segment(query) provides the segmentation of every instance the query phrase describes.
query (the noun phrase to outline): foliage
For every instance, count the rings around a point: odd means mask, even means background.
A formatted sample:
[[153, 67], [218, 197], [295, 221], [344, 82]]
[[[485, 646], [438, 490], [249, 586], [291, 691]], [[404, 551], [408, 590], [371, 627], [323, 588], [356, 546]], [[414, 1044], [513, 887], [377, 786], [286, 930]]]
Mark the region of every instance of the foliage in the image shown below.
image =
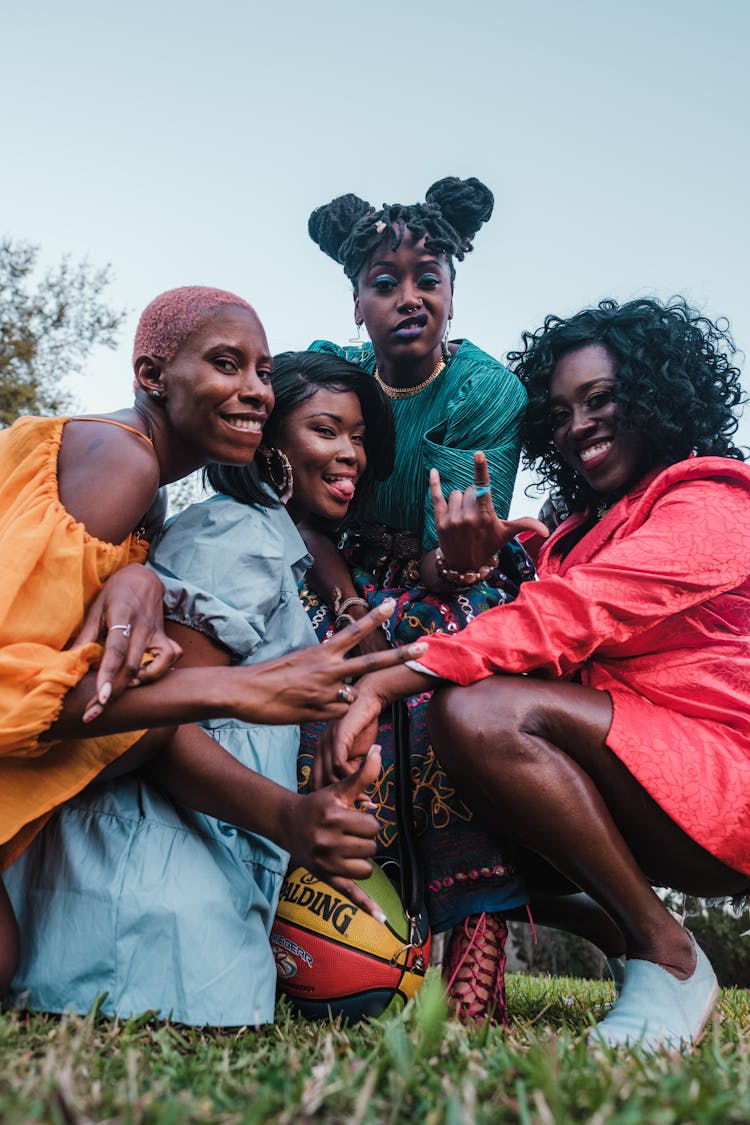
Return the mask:
[[585, 940], [567, 932], [543, 926], [536, 926], [534, 931], [525, 923], [511, 922], [509, 926], [513, 939], [513, 946], [518, 968], [525, 972], [533, 974], [541, 973], [556, 976], [563, 975], [591, 979], [609, 979], [609, 973], [604, 956], [597, 948]]
[[[686, 924], [708, 956], [722, 987], [750, 988], [750, 917], [746, 906], [739, 912], [732, 912], [727, 900], [709, 901], [661, 889], [660, 894], [668, 906], [679, 914], [686, 912]], [[610, 975], [603, 955], [597, 948], [573, 934], [541, 926], [536, 926], [536, 941], [529, 925], [511, 921], [509, 925], [511, 937], [509, 953], [511, 967], [530, 974], [543, 973], [593, 979], [609, 979]]]
[[115, 347], [116, 334], [126, 313], [111, 309], [100, 298], [110, 279], [109, 266], [96, 270], [85, 260], [74, 264], [67, 255], [56, 266], [40, 276], [36, 272], [39, 247], [29, 243], [5, 239], [0, 242], [0, 427], [11, 424], [20, 414], [58, 414], [70, 405], [70, 395], [59, 382], [66, 376], [79, 372], [93, 347], [99, 345]]
[[723, 992], [717, 1017], [700, 1047], [686, 1056], [664, 1053], [649, 1059], [632, 1050], [614, 1051], [588, 1048], [583, 1032], [612, 994], [607, 983], [513, 975], [508, 982], [512, 1028], [468, 1028], [447, 1018], [438, 976], [433, 970], [416, 1001], [400, 1014], [347, 1030], [336, 1023], [307, 1024], [294, 1018], [282, 1003], [276, 1026], [232, 1033], [181, 1028], [145, 1017], [126, 1021], [106, 1021], [94, 1011], [87, 1017], [53, 1017], [9, 1012], [0, 1016], [0, 1119], [7, 1125], [35, 1122], [185, 1123], [210, 1122], [219, 1125], [310, 1122], [359, 1123], [422, 1121], [427, 1125], [502, 1123], [603, 1122], [628, 1123], [744, 1122], [750, 1119], [750, 994], [736, 990]]
[[750, 927], [747, 910], [739, 917], [723, 908], [714, 906], [703, 910], [700, 915], [688, 917], [688, 926], [709, 958], [716, 972], [720, 984], [724, 986], [728, 984], [744, 988], [750, 988], [750, 936], [743, 936]]

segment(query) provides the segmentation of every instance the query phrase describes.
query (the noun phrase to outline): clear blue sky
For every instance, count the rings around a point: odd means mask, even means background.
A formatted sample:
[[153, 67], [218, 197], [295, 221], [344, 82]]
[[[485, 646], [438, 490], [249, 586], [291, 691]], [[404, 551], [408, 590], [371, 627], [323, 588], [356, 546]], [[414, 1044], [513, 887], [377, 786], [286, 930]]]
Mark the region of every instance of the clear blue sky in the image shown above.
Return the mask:
[[[118, 6], [81, 0], [1, 0], [0, 17], [3, 166], [0, 176], [0, 233], [40, 243], [49, 264], [64, 252], [114, 267], [110, 299], [131, 311], [118, 353], [98, 352], [76, 388], [84, 409], [111, 410], [130, 400], [130, 344], [138, 312], [156, 293], [175, 285], [199, 282], [236, 290], [256, 305], [274, 350], [302, 347], [318, 335], [344, 341], [352, 332], [350, 291], [341, 271], [307, 239], [308, 211], [335, 195], [351, 190], [373, 202], [417, 200], [432, 181], [446, 174], [478, 175], [496, 192], [495, 215], [458, 271], [454, 330], [501, 357], [550, 312], [569, 313], [602, 297], [683, 293], [710, 315], [727, 315], [739, 346], [750, 350], [750, 240], [747, 202], [750, 179], [750, 4], [742, 0], [628, 0], [555, 0], [353, 4], [334, 0], [167, 2], [136, 0]], [[743, 423], [742, 439], [750, 443], [750, 415]], [[514, 510], [536, 508], [521, 498]]]

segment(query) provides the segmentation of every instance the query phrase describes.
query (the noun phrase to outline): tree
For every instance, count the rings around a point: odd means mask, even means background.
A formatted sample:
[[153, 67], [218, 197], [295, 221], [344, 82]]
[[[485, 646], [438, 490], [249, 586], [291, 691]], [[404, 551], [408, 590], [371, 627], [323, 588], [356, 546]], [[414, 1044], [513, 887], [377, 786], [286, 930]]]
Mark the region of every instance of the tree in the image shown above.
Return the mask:
[[71, 395], [61, 382], [68, 375], [80, 372], [93, 346], [115, 347], [116, 334], [126, 312], [113, 310], [99, 299], [110, 280], [109, 266], [96, 270], [85, 260], [75, 263], [65, 255], [58, 265], [41, 276], [35, 276], [39, 246], [5, 238], [0, 243], [0, 427], [7, 426], [22, 414], [54, 414], [62, 412], [71, 404]]

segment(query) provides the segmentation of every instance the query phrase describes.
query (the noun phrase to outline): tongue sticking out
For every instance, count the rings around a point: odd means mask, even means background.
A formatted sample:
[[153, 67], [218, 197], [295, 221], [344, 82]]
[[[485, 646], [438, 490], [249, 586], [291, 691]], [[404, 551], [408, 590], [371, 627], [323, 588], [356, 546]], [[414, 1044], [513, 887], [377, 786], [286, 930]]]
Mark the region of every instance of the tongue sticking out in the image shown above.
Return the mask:
[[349, 502], [353, 498], [355, 490], [355, 482], [349, 478], [343, 478], [341, 479], [331, 480], [327, 482], [329, 487], [334, 494], [342, 500]]

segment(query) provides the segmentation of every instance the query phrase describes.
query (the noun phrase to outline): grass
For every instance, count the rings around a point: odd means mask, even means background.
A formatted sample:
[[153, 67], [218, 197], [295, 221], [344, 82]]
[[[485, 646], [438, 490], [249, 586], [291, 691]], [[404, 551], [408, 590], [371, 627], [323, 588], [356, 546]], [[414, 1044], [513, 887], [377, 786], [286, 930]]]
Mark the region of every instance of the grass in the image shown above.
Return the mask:
[[725, 989], [712, 1026], [698, 1049], [684, 1056], [666, 1053], [649, 1058], [632, 1051], [613, 1052], [588, 1049], [582, 1032], [612, 993], [607, 983], [512, 974], [507, 984], [512, 1020], [510, 1030], [486, 1026], [472, 1030], [447, 1019], [439, 979], [433, 971], [414, 1004], [399, 1014], [353, 1028], [299, 1021], [282, 1003], [275, 1027], [231, 1032], [207, 1032], [142, 1018], [126, 1021], [108, 1020], [93, 1012], [83, 1018], [11, 1012], [0, 1014], [0, 1122], [5, 1125], [39, 1122], [67, 1125], [100, 1122], [170, 1125], [204, 1121], [221, 1125], [323, 1121], [351, 1125], [415, 1121], [428, 1125], [490, 1123], [617, 1122], [626, 1125], [750, 1121], [750, 992]]

